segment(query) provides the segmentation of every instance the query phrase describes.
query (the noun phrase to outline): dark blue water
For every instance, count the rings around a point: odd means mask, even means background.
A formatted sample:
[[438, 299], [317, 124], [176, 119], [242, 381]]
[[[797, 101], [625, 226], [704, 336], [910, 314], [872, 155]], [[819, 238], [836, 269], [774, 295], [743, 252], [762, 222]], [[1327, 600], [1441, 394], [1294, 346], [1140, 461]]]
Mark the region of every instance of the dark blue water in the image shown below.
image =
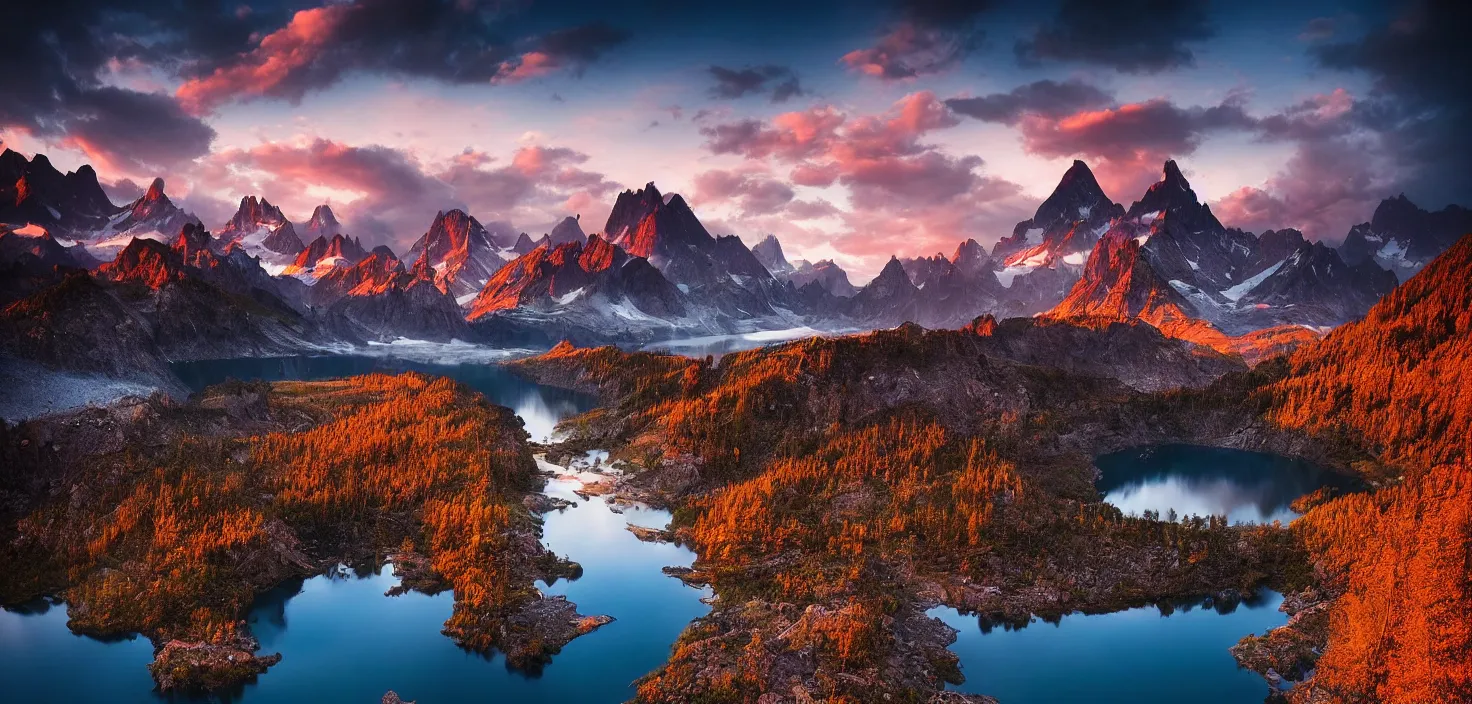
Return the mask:
[[240, 380], [319, 380], [379, 372], [390, 373], [413, 371], [453, 378], [480, 392], [494, 402], [512, 409], [522, 418], [533, 440], [541, 442], [549, 438], [558, 420], [592, 408], [596, 401], [587, 395], [563, 389], [541, 386], [517, 376], [497, 365], [472, 363], [450, 364], [419, 362], [390, 357], [350, 356], [314, 356], [308, 357], [253, 358], [173, 363], [171, 367], [177, 376], [194, 392], [232, 378]]
[[[632, 682], [665, 662], [674, 641], [689, 622], [709, 610], [700, 600], [710, 592], [691, 588], [661, 572], [662, 566], [691, 564], [695, 554], [676, 546], [641, 542], [625, 529], [628, 523], [662, 528], [670, 520], [667, 512], [641, 508], [611, 509], [600, 497], [586, 502], [570, 492], [580, 485], [573, 474], [548, 482], [547, 493], [578, 502], [575, 508], [545, 515], [544, 542], [554, 551], [583, 564], [581, 579], [540, 585], [546, 593], [566, 595], [584, 615], [611, 614], [617, 620], [571, 642], [537, 677], [509, 670], [502, 655], [488, 657], [464, 651], [439, 632], [452, 610], [452, 594], [383, 596], [397, 581], [390, 567], [361, 575], [348, 570], [282, 586], [260, 597], [247, 617], [265, 653], [280, 652], [284, 659], [256, 681], [222, 698], [242, 702], [376, 702], [390, 689], [421, 704], [437, 702], [622, 702], [633, 696]], [[0, 611], [0, 681], [10, 697], [26, 702], [159, 702], [148, 672], [153, 649], [146, 639], [104, 642], [71, 634], [67, 629], [64, 605], [23, 611]], [[316, 357], [199, 362], [175, 365], [176, 372], [195, 390], [226, 379], [321, 379], [370, 372], [412, 370], [451, 376], [520, 413], [535, 437], [549, 435], [557, 419], [593, 407], [589, 397], [529, 383], [497, 367], [474, 364], [429, 364], [370, 357]]]
[[618, 620], [573, 641], [535, 678], [506, 669], [504, 656], [485, 657], [462, 650], [438, 631], [452, 610], [452, 594], [383, 596], [398, 581], [387, 567], [376, 574], [317, 577], [261, 598], [248, 618], [265, 652], [282, 652], [284, 660], [240, 694], [244, 702], [375, 702], [388, 689], [417, 702], [621, 702], [633, 697], [632, 681], [661, 665], [678, 635], [690, 621], [709, 610], [699, 599], [706, 594], [660, 573], [665, 565], [690, 565], [695, 555], [682, 547], [639, 542], [624, 526], [629, 522], [663, 528], [670, 516], [663, 511], [628, 509], [620, 516], [598, 498], [586, 502], [570, 493], [576, 482], [550, 481], [547, 493], [579, 502], [576, 508], [546, 516], [545, 541], [553, 550], [583, 564], [584, 574], [578, 581], [541, 585], [546, 593], [567, 595], [583, 614], [608, 614]]
[[1099, 457], [1094, 462], [1102, 473], [1096, 485], [1106, 500], [1126, 513], [1139, 515], [1151, 509], [1165, 516], [1172, 509], [1180, 516], [1199, 515], [1226, 515], [1231, 522], [1287, 522], [1298, 516], [1289, 506], [1298, 498], [1326, 486], [1342, 490], [1353, 489], [1354, 480], [1301, 460], [1263, 453], [1185, 445], [1164, 445], [1126, 450]]
[[1019, 630], [992, 629], [984, 634], [976, 616], [965, 616], [946, 606], [929, 612], [960, 631], [957, 642], [950, 647], [959, 657], [966, 682], [950, 689], [993, 696], [1008, 704], [1087, 702], [1094, 704], [1134, 704], [1188, 702], [1195, 704], [1260, 704], [1268, 694], [1267, 684], [1259, 674], [1238, 667], [1228, 649], [1246, 634], [1261, 634], [1286, 622], [1287, 616], [1278, 610], [1282, 596], [1269, 590], [1225, 614], [1209, 607], [1178, 608], [1168, 616], [1153, 606], [1100, 615], [1069, 614], [1055, 625], [1038, 620]]

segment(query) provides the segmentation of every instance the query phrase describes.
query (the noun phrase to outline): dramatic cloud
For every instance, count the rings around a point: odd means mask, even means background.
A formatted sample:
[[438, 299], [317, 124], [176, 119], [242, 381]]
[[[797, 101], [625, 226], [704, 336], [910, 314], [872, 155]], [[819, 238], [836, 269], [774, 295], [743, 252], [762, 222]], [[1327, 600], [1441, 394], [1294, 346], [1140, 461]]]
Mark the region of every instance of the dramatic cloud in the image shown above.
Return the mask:
[[298, 11], [285, 26], [261, 36], [255, 46], [182, 85], [176, 94], [191, 111], [204, 114], [229, 101], [271, 97], [297, 102], [309, 91], [333, 85], [351, 70], [428, 78], [457, 83], [513, 83], [560, 70], [578, 71], [627, 38], [623, 32], [601, 23], [563, 29], [515, 43], [502, 38], [489, 12], [468, 1], [357, 0]]
[[[6, 17], [6, 40], [0, 47], [0, 130], [79, 150], [114, 178], [124, 175], [146, 177], [148, 173], [166, 170], [206, 153], [216, 133], [208, 126], [182, 112], [170, 96], [104, 84], [100, 78], [107, 68], [144, 51], [144, 47], [115, 33], [130, 24], [114, 18], [107, 32], [101, 31], [106, 14], [100, 4], [87, 2], [65, 3], [23, 3]], [[142, 13], [131, 20], [143, 29], [160, 30], [160, 25]]]
[[502, 62], [490, 82], [497, 83], [513, 83], [546, 75], [561, 70], [567, 70], [574, 75], [580, 76], [587, 67], [609, 50], [627, 40], [628, 34], [605, 24], [599, 23], [555, 31], [532, 41], [532, 48], [512, 59]]
[[1456, 67], [1472, 65], [1472, 42], [1467, 41], [1466, 28], [1472, 25], [1472, 3], [1429, 0], [1409, 3], [1384, 26], [1374, 28], [1354, 41], [1320, 44], [1311, 49], [1321, 65], [1332, 69], [1367, 72], [1374, 81], [1374, 90], [1358, 113], [1359, 124], [1380, 134], [1384, 150], [1407, 174], [1403, 186], [1416, 199], [1433, 207], [1449, 202], [1465, 202], [1472, 197], [1472, 169], [1467, 169], [1467, 155], [1472, 153], [1472, 88], [1472, 73]]
[[909, 0], [898, 4], [899, 17], [873, 46], [854, 50], [841, 57], [842, 63], [865, 75], [888, 80], [905, 79], [943, 72], [956, 66], [981, 43], [983, 35], [975, 19], [993, 4], [988, 0]]
[[[926, 134], [958, 125], [960, 119], [930, 91], [920, 91], [904, 97], [883, 114], [850, 117], [829, 106], [782, 114], [767, 122], [749, 120], [706, 126], [707, 148], [714, 153], [742, 156], [747, 160], [745, 170], [706, 172], [697, 183], [699, 197], [709, 202], [736, 201], [743, 214], [759, 210], [743, 201], [752, 193], [771, 193], [786, 204], [782, 212], [789, 216], [837, 217], [842, 223], [838, 234], [827, 234], [820, 244], [843, 255], [861, 276], [876, 273], [891, 253], [924, 254], [953, 249], [962, 238], [976, 237], [993, 241], [1034, 208], [1016, 184], [979, 173], [984, 161], [975, 155], [953, 155], [923, 141]], [[849, 210], [838, 211], [826, 203], [802, 201], [767, 184], [765, 175], [773, 162], [790, 164], [789, 180], [795, 186], [821, 188], [840, 186], [848, 191]], [[740, 223], [747, 231], [786, 231], [770, 219], [746, 217]], [[792, 232], [795, 246], [818, 247], [811, 230]]]
[[1195, 56], [1186, 44], [1211, 38], [1217, 33], [1208, 20], [1205, 0], [1128, 0], [1121, 2], [1102, 3], [1091, 0], [1064, 0], [1056, 16], [1033, 35], [1015, 44], [1015, 53], [1022, 64], [1035, 64], [1047, 61], [1073, 61], [1100, 65], [1131, 73], [1151, 73], [1193, 65]]
[[1261, 187], [1243, 187], [1229, 194], [1213, 205], [1213, 210], [1224, 223], [1255, 232], [1286, 227], [1298, 228], [1310, 239], [1340, 241], [1354, 224], [1367, 220], [1379, 200], [1394, 192], [1394, 171], [1373, 156], [1376, 152], [1373, 136], [1303, 142], [1281, 171]]
[[769, 125], [757, 120], [748, 120], [704, 126], [699, 130], [707, 139], [707, 147], [715, 154], [741, 154], [753, 159], [774, 156], [787, 160], [800, 159], [826, 150], [834, 139], [837, 131], [847, 118], [829, 105], [803, 111], [785, 113], [774, 118]]
[[1083, 110], [1104, 107], [1113, 104], [1112, 95], [1092, 85], [1075, 80], [1062, 81], [1042, 80], [1022, 85], [1008, 92], [975, 97], [952, 98], [944, 102], [954, 112], [984, 121], [1012, 125], [1020, 121], [1026, 113], [1050, 117], [1059, 117]]
[[710, 91], [712, 97], [723, 99], [735, 99], [751, 94], [764, 95], [769, 94], [772, 102], [779, 103], [793, 97], [805, 95], [798, 78], [791, 69], [783, 66], [768, 65], [757, 67], [748, 67], [737, 70], [720, 66], [711, 66], [709, 70], [715, 82]]
[[794, 199], [795, 193], [791, 187], [760, 173], [746, 173], [724, 170], [710, 170], [697, 175], [694, 181], [696, 190], [691, 202], [697, 204], [732, 203], [744, 214], [772, 214], [782, 209]]
[[1257, 121], [1246, 113], [1240, 100], [1230, 99], [1217, 106], [1182, 108], [1163, 98], [1106, 109], [1081, 112], [1061, 118], [1027, 115], [1020, 123], [1024, 149], [1030, 153], [1051, 158], [1083, 157], [1092, 164], [1103, 186], [1116, 198], [1129, 199], [1155, 180], [1164, 160], [1193, 154], [1204, 138], [1212, 132], [1255, 129]]

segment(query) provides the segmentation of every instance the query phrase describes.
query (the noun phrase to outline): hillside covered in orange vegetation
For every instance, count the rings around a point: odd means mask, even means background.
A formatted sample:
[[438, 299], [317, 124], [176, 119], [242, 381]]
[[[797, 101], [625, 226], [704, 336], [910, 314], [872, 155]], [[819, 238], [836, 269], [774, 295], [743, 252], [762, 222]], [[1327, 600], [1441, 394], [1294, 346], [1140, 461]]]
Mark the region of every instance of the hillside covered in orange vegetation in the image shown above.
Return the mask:
[[[391, 556], [406, 586], [432, 593], [453, 589], [456, 604], [444, 632], [468, 649], [505, 651], [515, 667], [543, 662], [565, 642], [525, 627], [541, 601], [533, 581], [570, 574], [578, 568], [548, 553], [535, 538], [540, 530], [522, 500], [539, 485], [520, 419], [446, 379], [407, 374], [310, 383], [238, 384], [216, 387], [182, 408], [154, 401], [4, 429], [7, 472], [0, 479], [6, 511], [0, 532], [5, 569], [0, 576], [0, 603], [11, 604], [58, 592], [68, 603], [73, 631], [102, 635], [141, 632], [161, 647], [151, 668], [162, 689], [216, 689], [264, 671], [277, 657], [259, 654], [242, 618], [254, 596], [292, 577], [310, 576], [341, 562], [375, 567]], [[549, 615], [566, 624], [574, 606], [564, 601], [568, 612]]]
[[1365, 446], [1384, 467], [1366, 467], [1370, 475], [1387, 478], [1387, 485], [1373, 493], [1348, 496], [1322, 505], [1294, 524], [1332, 588], [1343, 593], [1331, 606], [1328, 642], [1309, 690], [1295, 696], [1305, 700], [1415, 702], [1472, 701], [1472, 283], [1472, 235], [1466, 237], [1371, 309], [1364, 320], [1343, 327], [1291, 356], [1288, 376], [1266, 388], [1273, 401], [1269, 417], [1277, 424]]
[[[721, 601], [686, 632], [667, 665], [642, 682], [642, 701], [682, 701], [701, 692], [722, 701], [751, 701], [796, 676], [823, 684], [822, 696], [868, 702], [882, 693], [928, 691], [950, 676], [946, 655], [915, 614], [925, 605], [943, 602], [1003, 621], [1072, 610], [1109, 610], [1170, 595], [1206, 594], [1268, 583], [1289, 594], [1290, 625], [1233, 649], [1246, 666], [1309, 680], [1285, 694], [1294, 701], [1465, 701], [1472, 692], [1472, 475], [1467, 462], [1472, 426], [1467, 383], [1472, 353], [1472, 239], [1471, 235], [1353, 324], [1251, 372], [1218, 370], [1203, 387], [1180, 382], [1190, 365], [1156, 347], [1147, 359], [1178, 383], [1142, 389], [1124, 363], [1089, 369], [1084, 360], [1109, 358], [1108, 325], [1073, 327], [1060, 322], [980, 320], [963, 331], [925, 331], [909, 327], [840, 339], [812, 339], [707, 361], [566, 346], [515, 366], [530, 377], [601, 394], [609, 405], [568, 424], [579, 438], [614, 448], [633, 465], [632, 490], [675, 505], [677, 535], [697, 548], [701, 560], [682, 578], [713, 585]], [[1172, 522], [1122, 516], [1092, 491], [1091, 458], [1114, 447], [1181, 441], [1303, 455], [1365, 476], [1375, 487], [1357, 494], [1312, 496], [1292, 526], [1229, 527], [1208, 516]], [[794, 661], [794, 652], [813, 652], [815, 661]]]

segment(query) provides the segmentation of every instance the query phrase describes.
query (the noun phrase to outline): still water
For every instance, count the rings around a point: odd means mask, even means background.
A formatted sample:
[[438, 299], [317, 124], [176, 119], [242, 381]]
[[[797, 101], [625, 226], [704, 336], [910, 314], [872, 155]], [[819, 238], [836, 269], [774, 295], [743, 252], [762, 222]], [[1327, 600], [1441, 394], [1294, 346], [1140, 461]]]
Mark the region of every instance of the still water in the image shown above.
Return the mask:
[[[439, 632], [452, 610], [452, 594], [383, 596], [397, 581], [390, 567], [361, 575], [348, 570], [284, 585], [260, 597], [247, 617], [265, 653], [280, 652], [284, 659], [254, 683], [224, 697], [231, 702], [376, 702], [390, 689], [421, 704], [440, 702], [622, 702], [633, 696], [632, 681], [661, 665], [684, 626], [709, 610], [700, 600], [710, 592], [691, 588], [661, 572], [662, 566], [689, 566], [696, 556], [684, 547], [641, 542], [625, 529], [628, 523], [661, 528], [671, 519], [667, 512], [633, 507], [612, 508], [597, 496], [586, 502], [571, 492], [580, 487], [575, 472], [548, 482], [546, 493], [576, 502], [578, 506], [545, 515], [544, 542], [554, 551], [582, 564], [584, 571], [580, 580], [537, 585], [549, 594], [568, 596], [584, 615], [608, 614], [617, 620], [568, 644], [538, 676], [507, 670], [503, 655], [487, 657], [464, 651]], [[146, 666], [153, 656], [151, 644], [144, 638], [106, 642], [71, 634], [66, 628], [65, 606], [40, 602], [22, 610], [0, 611], [0, 679], [13, 699], [31, 702], [159, 702]], [[194, 389], [227, 379], [319, 379], [378, 371], [412, 370], [454, 377], [520, 414], [534, 437], [547, 437], [558, 419], [593, 407], [589, 397], [530, 383], [497, 367], [474, 364], [433, 364], [372, 357], [308, 357], [200, 362], [176, 365], [175, 371]]]
[[1226, 515], [1231, 522], [1269, 523], [1276, 520], [1286, 523], [1299, 515], [1289, 507], [1295, 499], [1326, 486], [1342, 490], [1355, 487], [1352, 479], [1300, 460], [1264, 453], [1186, 445], [1163, 445], [1125, 450], [1096, 458], [1095, 463], [1102, 473], [1096, 485], [1106, 500], [1126, 513], [1139, 515], [1151, 509], [1165, 516], [1172, 508], [1179, 516], [1200, 515]]
[[1063, 617], [1056, 625], [1038, 620], [1021, 629], [984, 631], [976, 616], [965, 616], [948, 607], [937, 607], [929, 612], [961, 632], [950, 649], [958, 655], [966, 682], [950, 689], [994, 696], [1006, 704], [1073, 702], [1112, 704], [1191, 702], [1195, 704], [1260, 704], [1269, 693], [1265, 680], [1254, 672], [1239, 668], [1228, 649], [1246, 634], [1260, 634], [1285, 623], [1288, 617], [1277, 609], [1283, 598], [1276, 592], [1267, 591], [1233, 607], [1178, 606], [1167, 617], [1165, 608], [1147, 607], [1100, 615], [1075, 614]]

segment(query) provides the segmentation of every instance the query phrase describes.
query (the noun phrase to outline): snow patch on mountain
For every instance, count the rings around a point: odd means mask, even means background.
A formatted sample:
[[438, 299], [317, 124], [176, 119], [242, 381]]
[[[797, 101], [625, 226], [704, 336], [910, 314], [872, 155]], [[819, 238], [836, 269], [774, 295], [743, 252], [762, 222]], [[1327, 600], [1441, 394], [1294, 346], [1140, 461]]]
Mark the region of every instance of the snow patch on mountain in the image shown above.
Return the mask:
[[1253, 289], [1278, 271], [1288, 260], [1284, 259], [1274, 264], [1246, 280], [1222, 291], [1220, 295], [1234, 302], [1238, 301]]

